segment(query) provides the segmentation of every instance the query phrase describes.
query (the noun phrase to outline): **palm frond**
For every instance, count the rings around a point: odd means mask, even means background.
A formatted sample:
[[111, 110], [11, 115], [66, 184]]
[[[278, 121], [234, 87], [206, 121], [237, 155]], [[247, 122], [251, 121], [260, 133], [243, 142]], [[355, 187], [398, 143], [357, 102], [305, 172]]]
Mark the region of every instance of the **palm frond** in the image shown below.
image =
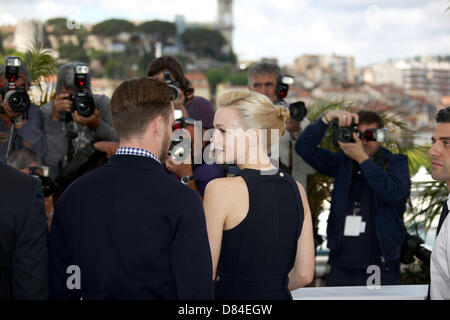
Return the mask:
[[25, 63], [27, 66], [34, 84], [39, 84], [41, 80], [41, 77], [47, 77], [56, 73], [56, 59], [52, 55], [50, 49], [44, 47], [40, 42], [36, 41], [32, 45], [30, 49], [28, 49], [25, 55]]
[[56, 94], [54, 85], [42, 82], [43, 78], [50, 77], [56, 73], [56, 59], [54, 58], [50, 49], [44, 47], [40, 42], [37, 41], [32, 43], [32, 45], [25, 54], [24, 61], [30, 73], [32, 80], [32, 84], [40, 90], [39, 98], [32, 96], [33, 102], [37, 104], [42, 105], [54, 98]]

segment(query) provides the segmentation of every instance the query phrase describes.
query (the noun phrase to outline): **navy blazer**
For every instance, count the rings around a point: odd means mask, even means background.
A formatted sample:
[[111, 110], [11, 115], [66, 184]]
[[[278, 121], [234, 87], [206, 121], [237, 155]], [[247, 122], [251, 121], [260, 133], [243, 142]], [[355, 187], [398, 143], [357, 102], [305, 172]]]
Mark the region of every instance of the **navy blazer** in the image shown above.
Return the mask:
[[[203, 207], [199, 196], [192, 190], [167, 174], [161, 164], [151, 158], [125, 155], [114, 155], [105, 165], [90, 172], [75, 181], [57, 201], [49, 241], [49, 299], [163, 299], [167, 300], [186, 299], [213, 299], [212, 265]], [[78, 279], [80, 286], [76, 286]]]
[[12, 299], [21, 300], [47, 299], [48, 293], [47, 262], [47, 233], [46, 216], [42, 188], [40, 180], [17, 170], [0, 162], [0, 300], [8, 300]]

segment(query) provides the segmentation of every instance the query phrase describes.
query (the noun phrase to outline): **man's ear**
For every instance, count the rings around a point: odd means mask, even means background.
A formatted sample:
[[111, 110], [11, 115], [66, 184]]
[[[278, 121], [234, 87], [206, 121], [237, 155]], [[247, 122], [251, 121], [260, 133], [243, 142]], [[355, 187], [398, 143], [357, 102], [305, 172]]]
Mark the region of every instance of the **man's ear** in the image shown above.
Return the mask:
[[156, 137], [157, 136], [162, 136], [162, 135], [165, 130], [164, 122], [164, 118], [160, 115], [159, 115], [154, 119], [153, 124], [154, 122], [154, 127], [153, 131]]
[[161, 134], [161, 132], [162, 128], [160, 128], [161, 124], [160, 123], [160, 119], [159, 121], [160, 116], [157, 116], [149, 123], [147, 127], [150, 131], [153, 136], [157, 136]]

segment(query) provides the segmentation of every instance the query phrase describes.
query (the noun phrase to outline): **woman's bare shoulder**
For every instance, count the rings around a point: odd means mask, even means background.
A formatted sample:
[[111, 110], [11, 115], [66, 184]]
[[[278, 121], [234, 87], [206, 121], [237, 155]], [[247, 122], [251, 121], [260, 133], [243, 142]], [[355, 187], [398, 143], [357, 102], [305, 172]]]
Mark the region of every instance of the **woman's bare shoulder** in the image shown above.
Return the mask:
[[245, 182], [242, 177], [238, 176], [236, 177], [232, 177], [218, 178], [213, 180], [209, 182], [206, 188], [205, 194], [219, 194], [223, 197], [228, 198], [237, 194], [245, 190], [246, 186]]

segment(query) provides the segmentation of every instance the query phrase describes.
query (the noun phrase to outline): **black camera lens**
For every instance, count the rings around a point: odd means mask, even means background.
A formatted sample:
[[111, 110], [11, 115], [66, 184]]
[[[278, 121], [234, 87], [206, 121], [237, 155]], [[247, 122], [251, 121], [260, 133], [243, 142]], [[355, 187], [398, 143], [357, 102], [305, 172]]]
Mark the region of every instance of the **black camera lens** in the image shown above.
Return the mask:
[[14, 112], [18, 113], [22, 113], [26, 112], [29, 107], [31, 103], [29, 98], [26, 92], [22, 91], [9, 91], [6, 95], [5, 99], [8, 101], [9, 105]]
[[90, 93], [81, 92], [77, 92], [75, 95], [71, 95], [70, 94], [69, 99], [73, 101], [72, 110], [72, 112], [76, 111], [83, 117], [89, 117], [93, 114], [95, 110], [95, 106], [94, 102], [93, 97]]
[[339, 141], [344, 142], [352, 142], [354, 141], [353, 136], [353, 131], [348, 128], [340, 128], [337, 135]]

